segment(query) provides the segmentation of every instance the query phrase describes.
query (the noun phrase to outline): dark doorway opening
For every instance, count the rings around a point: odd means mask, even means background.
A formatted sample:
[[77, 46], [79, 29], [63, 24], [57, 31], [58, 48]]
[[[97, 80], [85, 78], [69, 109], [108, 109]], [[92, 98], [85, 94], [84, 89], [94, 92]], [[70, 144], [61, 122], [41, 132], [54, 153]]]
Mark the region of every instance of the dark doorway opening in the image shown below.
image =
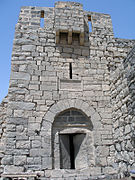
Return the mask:
[[[79, 134], [73, 133], [75, 134], [60, 134], [60, 168], [63, 169], [73, 169], [77, 168], [75, 166], [75, 160], [76, 156], [79, 151], [79, 146], [81, 145], [82, 141], [82, 139], [84, 139], [85, 134]], [[77, 143], [76, 140], [78, 141], [79, 138], [80, 140], [81, 141]], [[82, 136], [82, 138], [79, 137]]]
[[69, 139], [70, 153], [70, 165], [71, 163], [70, 169], [75, 169], [75, 156], [74, 149], [73, 136], [75, 135], [71, 134], [69, 135]]

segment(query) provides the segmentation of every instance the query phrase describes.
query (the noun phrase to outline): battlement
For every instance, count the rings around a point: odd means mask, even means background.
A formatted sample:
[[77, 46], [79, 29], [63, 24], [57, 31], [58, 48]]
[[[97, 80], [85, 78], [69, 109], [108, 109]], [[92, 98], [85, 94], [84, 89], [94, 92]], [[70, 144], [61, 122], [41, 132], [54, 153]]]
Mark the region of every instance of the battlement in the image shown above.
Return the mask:
[[[59, 44], [61, 40], [70, 45], [73, 43], [74, 39], [78, 40], [80, 45], [84, 45], [88, 40], [87, 40], [89, 32], [89, 22], [91, 23], [92, 29], [92, 33], [96, 35], [97, 34], [109, 34], [113, 36], [113, 34], [111, 20], [110, 16], [104, 14], [91, 12], [87, 12], [83, 10], [83, 6], [81, 4], [72, 2], [56, 2], [54, 8], [38, 7], [22, 7], [21, 10], [18, 23], [21, 27], [37, 29], [42, 28], [42, 30], [44, 29], [53, 30], [55, 31], [56, 41], [55, 39], [56, 44]], [[44, 24], [41, 28], [41, 20], [45, 21], [44, 22]]]
[[70, 9], [68, 8], [73, 9], [75, 8], [77, 10], [78, 9], [79, 10], [83, 8], [83, 5], [81, 3], [68, 1], [64, 2], [66, 1], [59, 1], [55, 3], [55, 8], [59, 8]]

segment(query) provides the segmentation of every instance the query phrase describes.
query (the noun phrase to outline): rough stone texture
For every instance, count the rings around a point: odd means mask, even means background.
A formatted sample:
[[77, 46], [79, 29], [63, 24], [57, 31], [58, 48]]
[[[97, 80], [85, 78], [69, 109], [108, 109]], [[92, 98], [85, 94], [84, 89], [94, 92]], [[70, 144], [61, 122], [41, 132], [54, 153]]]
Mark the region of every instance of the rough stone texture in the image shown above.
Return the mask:
[[[8, 113], [7, 109], [8, 97], [5, 97], [0, 105], [0, 175], [3, 171], [3, 166], [1, 165], [2, 163], [2, 158], [4, 157], [5, 153], [5, 141], [6, 133], [5, 135], [6, 129], [6, 117]], [[8, 163], [10, 160], [10, 158], [8, 158], [7, 161]]]
[[135, 118], [135, 113], [134, 109], [135, 109], [134, 103], [135, 91], [135, 86], [134, 88], [135, 82], [135, 47], [133, 47], [131, 51], [128, 53], [127, 58], [124, 59], [119, 65], [116, 69], [115, 71], [111, 72], [111, 92], [112, 96], [113, 116], [113, 131], [114, 143], [116, 151], [115, 152], [116, 156], [115, 157], [117, 166], [120, 172], [121, 176], [129, 174], [129, 169], [135, 168], [134, 163], [134, 157], [135, 137], [134, 128], [135, 128], [134, 124]]
[[[110, 15], [83, 11], [82, 5], [74, 2], [56, 2], [54, 8], [40, 7], [22, 7], [20, 13], [19, 20], [16, 26], [11, 65], [11, 74], [8, 94], [8, 98], [5, 98], [0, 107], [0, 172], [2, 176], [13, 177], [19, 177], [19, 174], [28, 179], [33, 177], [33, 173], [39, 174], [41, 180], [54, 179], [111, 179], [122, 178], [129, 175], [130, 168], [134, 168], [135, 120], [135, 105], [134, 101], [135, 83], [135, 50], [134, 46], [135, 40], [114, 39]], [[77, 164], [75, 169], [60, 169], [61, 165], [61, 152], [60, 135], [64, 135], [68, 136], [73, 133], [78, 138], [74, 138], [74, 146], [77, 159], [76, 160]], [[45, 23], [44, 27], [40, 27], [40, 23], [41, 11], [44, 11], [44, 19]], [[92, 32], [89, 32], [88, 20], [91, 20], [92, 26]], [[67, 155], [62, 156], [67, 159]], [[76, 113], [71, 115], [69, 112]], [[62, 116], [63, 112], [67, 115]]]

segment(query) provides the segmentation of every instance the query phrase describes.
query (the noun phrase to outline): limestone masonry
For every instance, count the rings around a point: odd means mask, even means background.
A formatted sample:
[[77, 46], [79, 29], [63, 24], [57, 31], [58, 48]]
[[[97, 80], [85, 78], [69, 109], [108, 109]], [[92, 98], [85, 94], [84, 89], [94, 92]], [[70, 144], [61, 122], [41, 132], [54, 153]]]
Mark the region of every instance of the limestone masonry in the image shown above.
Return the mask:
[[[135, 157], [134, 153], [135, 147], [135, 45], [135, 40], [130, 40], [114, 38], [111, 19], [111, 15], [85, 11], [80, 3], [72, 2], [56, 2], [54, 8], [42, 7], [22, 7], [17, 25], [16, 24], [11, 65], [11, 73], [8, 94], [4, 99], [0, 106], [0, 171], [1, 179], [8, 180], [30, 179], [47, 180], [75, 180], [118, 179], [129, 176], [132, 169], [135, 169]], [[88, 23], [92, 23], [92, 30], [90, 33]], [[44, 26], [39, 23], [44, 20]]]

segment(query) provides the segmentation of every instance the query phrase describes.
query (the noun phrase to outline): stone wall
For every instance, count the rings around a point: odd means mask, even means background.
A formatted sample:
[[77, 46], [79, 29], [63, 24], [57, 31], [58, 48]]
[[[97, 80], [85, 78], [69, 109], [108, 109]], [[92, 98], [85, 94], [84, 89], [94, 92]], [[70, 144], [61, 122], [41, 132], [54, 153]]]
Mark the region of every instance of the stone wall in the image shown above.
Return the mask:
[[120, 63], [116, 70], [111, 73], [111, 77], [112, 83], [111, 88], [112, 96], [113, 116], [113, 130], [114, 136], [113, 134], [114, 139], [115, 151], [116, 149], [115, 156], [117, 165], [119, 170], [121, 174], [121, 176], [129, 174], [129, 172], [134, 164], [134, 116], [135, 118], [134, 109], [134, 77], [135, 79], [134, 72], [134, 60], [135, 46], [130, 52], [125, 60]]
[[1, 165], [2, 163], [2, 158], [4, 157], [5, 153], [5, 141], [6, 133], [5, 135], [6, 125], [7, 110], [8, 97], [5, 97], [0, 105], [0, 175], [3, 171], [3, 166]]
[[[121, 92], [119, 88], [121, 81], [125, 91], [131, 84], [126, 84], [123, 69], [119, 70], [126, 61], [122, 61], [127, 57], [127, 54], [133, 46], [134, 40], [125, 40], [113, 38], [111, 19], [109, 15], [91, 12], [82, 11], [82, 6], [77, 3], [72, 3], [68, 2], [67, 7], [65, 2], [57, 2], [56, 8], [36, 7], [22, 7], [16, 28], [12, 55], [10, 83], [9, 87], [8, 98], [6, 122], [6, 144], [5, 155], [2, 160], [2, 164], [4, 168], [4, 174], [10, 174], [16, 172], [20, 173], [35, 172], [47, 178], [71, 178], [77, 176], [78, 178], [94, 176], [95, 177], [103, 175], [104, 177], [119, 174], [123, 175], [123, 160], [118, 163], [119, 148], [119, 140], [116, 136], [121, 126], [116, 126], [119, 118], [123, 111], [123, 118], [127, 118], [127, 111], [125, 111], [125, 98], [122, 99], [123, 105], [121, 109], [115, 107], [119, 102], [117, 98]], [[52, 127], [55, 117], [62, 112], [71, 108], [78, 110], [85, 114], [92, 124], [92, 128], [89, 128], [89, 131], [92, 143], [93, 154], [92, 161], [86, 169], [74, 170], [73, 174], [69, 171], [66, 175], [66, 170], [54, 169], [52, 155], [53, 149], [52, 131]], [[72, 22], [72, 15], [74, 16], [72, 9], [73, 4], [81, 14], [80, 18], [84, 20], [84, 24], [79, 25], [79, 20], [76, 21], [78, 27], [80, 27], [79, 32], [80, 35], [75, 35], [76, 39], [74, 36], [75, 31], [64, 35], [68, 40], [72, 37], [72, 41], [57, 42], [58, 30], [57, 18], [64, 14]], [[43, 29], [40, 26], [41, 11], [44, 11], [44, 17], [45, 25]], [[69, 25], [66, 19], [59, 24], [68, 29]], [[92, 32], [89, 33], [88, 20], [91, 20], [92, 26]], [[79, 129], [83, 130], [83, 122]], [[127, 123], [126, 131], [128, 131], [129, 124]], [[129, 107], [134, 105], [134, 103], [130, 103]], [[84, 43], [82, 43], [82, 37], [84, 37]], [[81, 33], [83, 28], [84, 36]], [[126, 139], [126, 143], [130, 142]], [[117, 71], [119, 74], [117, 77]]]

